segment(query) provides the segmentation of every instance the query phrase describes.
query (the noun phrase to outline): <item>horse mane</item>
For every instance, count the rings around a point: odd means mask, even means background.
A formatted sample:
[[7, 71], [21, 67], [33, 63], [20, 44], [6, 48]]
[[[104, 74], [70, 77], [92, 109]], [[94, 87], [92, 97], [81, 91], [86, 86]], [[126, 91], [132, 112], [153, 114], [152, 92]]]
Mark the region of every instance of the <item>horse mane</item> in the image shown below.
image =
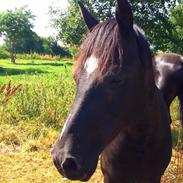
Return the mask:
[[91, 32], [88, 32], [85, 37], [86, 38], [80, 47], [79, 52], [77, 56], [77, 60], [74, 66], [73, 71], [74, 78], [78, 79], [78, 76], [83, 69], [87, 58], [93, 55], [99, 60], [98, 65], [99, 74], [101, 75], [105, 73], [107, 71], [108, 73], [110, 69], [114, 64], [115, 56], [119, 55], [122, 51], [122, 49], [120, 45], [119, 44], [118, 28], [117, 23], [114, 18], [110, 20], [107, 20], [103, 22], [96, 25]]
[[136, 34], [138, 47], [140, 55], [139, 53], [139, 55], [142, 65], [145, 69], [144, 70], [144, 74], [146, 85], [151, 87], [151, 86], [155, 85], [154, 74], [154, 72], [152, 60], [152, 53], [150, 47], [150, 45], [148, 41], [145, 36], [145, 32], [140, 27], [135, 24], [134, 25], [133, 27]]
[[[76, 63], [74, 64], [73, 71], [73, 75], [76, 80], [77, 80], [79, 75], [83, 71], [86, 60], [92, 55], [96, 57], [99, 60], [98, 65], [98, 70], [99, 78], [104, 75], [104, 74], [109, 72], [110, 73], [115, 66], [119, 71], [121, 67], [123, 62], [122, 57], [123, 53], [123, 49], [121, 44], [119, 40], [120, 38], [119, 34], [120, 36], [118, 25], [115, 19], [110, 19], [96, 25], [92, 30], [92, 31], [87, 33], [84, 41], [81, 45], [78, 53]], [[137, 36], [137, 40], [142, 43], [139, 44], [140, 50], [138, 51], [142, 51], [145, 50], [146, 52], [146, 46], [150, 47], [149, 46], [149, 45], [145, 38], [145, 35], [142, 29], [141, 29], [136, 25], [134, 25], [134, 30]], [[116, 63], [116, 60], [119, 60], [119, 63]], [[150, 63], [150, 67], [152, 67], [152, 63]], [[115, 58], [117, 57], [118, 59]]]

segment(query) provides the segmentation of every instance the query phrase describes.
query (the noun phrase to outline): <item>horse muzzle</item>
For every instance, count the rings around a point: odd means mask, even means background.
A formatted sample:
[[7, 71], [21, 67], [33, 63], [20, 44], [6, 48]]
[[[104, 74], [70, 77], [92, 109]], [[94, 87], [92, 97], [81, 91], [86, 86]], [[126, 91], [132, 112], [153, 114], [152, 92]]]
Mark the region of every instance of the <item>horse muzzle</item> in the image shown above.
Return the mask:
[[[82, 158], [85, 156], [80, 156], [80, 158], [76, 158], [78, 157], [72, 155], [61, 149], [58, 149], [58, 148], [54, 146], [52, 152], [51, 152], [52, 154], [53, 162], [59, 173], [63, 176], [71, 180], [75, 180], [86, 181], [91, 177], [95, 170], [97, 165], [98, 159], [98, 158], [93, 159], [92, 157], [91, 159], [89, 157], [88, 155], [87, 158]], [[88, 158], [91, 161], [87, 161]], [[84, 162], [86, 163], [81, 163]], [[91, 160], [92, 159], [92, 162]]]

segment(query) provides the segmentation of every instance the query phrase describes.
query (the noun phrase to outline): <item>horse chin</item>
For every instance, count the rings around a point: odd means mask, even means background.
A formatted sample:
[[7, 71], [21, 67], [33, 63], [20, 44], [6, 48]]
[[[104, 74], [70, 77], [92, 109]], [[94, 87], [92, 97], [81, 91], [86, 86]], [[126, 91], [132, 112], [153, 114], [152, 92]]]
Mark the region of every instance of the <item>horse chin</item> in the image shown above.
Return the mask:
[[87, 175], [85, 176], [81, 179], [80, 180], [80, 181], [85, 182], [86, 182], [90, 179], [92, 175], [90, 176]]
[[80, 181], [85, 182], [89, 180], [95, 171], [97, 166], [97, 162], [99, 161], [96, 161], [95, 165], [91, 166], [93, 167], [89, 169], [91, 170], [86, 171], [88, 172], [86, 173], [85, 174], [80, 180]]
[[95, 172], [96, 168], [94, 169], [93, 170], [86, 173], [78, 176], [79, 175], [73, 176], [74, 175], [71, 176], [67, 174], [62, 173], [63, 176], [70, 180], [76, 181], [77, 180], [84, 182], [86, 182], [90, 179], [94, 172]]

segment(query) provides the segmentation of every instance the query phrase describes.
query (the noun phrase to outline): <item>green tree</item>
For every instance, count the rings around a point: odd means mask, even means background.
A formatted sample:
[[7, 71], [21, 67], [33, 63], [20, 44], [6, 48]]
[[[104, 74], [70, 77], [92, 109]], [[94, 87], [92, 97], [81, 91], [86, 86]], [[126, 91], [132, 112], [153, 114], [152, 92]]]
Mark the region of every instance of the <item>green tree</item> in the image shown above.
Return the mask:
[[70, 0], [68, 9], [64, 11], [60, 11], [60, 9], [56, 7], [50, 7], [50, 14], [52, 18], [52, 22], [53, 22], [52, 26], [57, 29], [59, 34], [58, 35], [59, 39], [62, 40], [63, 43], [70, 45], [75, 45], [79, 44], [83, 34], [85, 33], [86, 29], [85, 25], [80, 15], [79, 9], [77, 4], [73, 1], [71, 1]]
[[11, 54], [11, 59], [12, 63], [15, 63], [16, 57], [16, 49], [21, 41], [23, 39], [27, 36], [30, 35], [31, 30], [33, 27], [32, 21], [34, 20], [34, 16], [32, 15], [31, 11], [26, 8], [27, 7], [23, 7], [21, 8], [17, 8], [14, 10], [9, 10], [0, 14], [0, 35], [3, 35], [5, 38], [5, 42], [7, 43], [9, 50]]
[[[160, 49], [164, 51], [168, 50], [172, 51], [176, 51], [176, 45], [179, 45], [179, 48], [182, 47], [182, 38], [181, 34], [182, 28], [180, 25], [180, 19], [183, 20], [181, 16], [179, 19], [180, 14], [182, 14], [182, 0], [130, 0], [132, 7], [134, 13], [135, 21], [139, 26], [143, 28], [151, 44], [154, 45], [156, 50]], [[59, 33], [59, 37], [65, 44], [74, 45], [78, 45], [84, 34], [87, 30], [82, 18], [80, 14], [79, 8], [75, 0], [69, 0], [69, 4], [68, 9], [64, 12], [59, 9], [55, 7], [51, 7], [50, 11], [53, 21], [53, 26], [57, 29]], [[91, 13], [99, 20], [104, 20], [113, 17], [114, 11], [114, 0], [82, 0], [83, 4], [87, 6]]]
[[146, 34], [151, 44], [153, 44], [157, 50], [160, 49], [160, 50], [165, 51], [170, 49], [169, 45], [174, 42], [176, 41], [174, 35], [174, 26], [170, 20], [171, 13], [170, 10], [175, 8], [177, 6], [178, 2], [177, 0], [144, 0], [146, 1], [138, 0], [131, 0], [133, 12], [134, 12], [135, 22], [142, 27]]
[[169, 42], [168, 47], [169, 45], [169, 50], [173, 50], [171, 51], [176, 52], [182, 54], [183, 54], [183, 0], [182, 0], [178, 6], [172, 9], [171, 8], [170, 22], [172, 23], [173, 27], [172, 33], [173, 35], [173, 39], [175, 39], [171, 42]]
[[[16, 46], [15, 49], [15, 53], [29, 53], [27, 54], [34, 52], [41, 53], [43, 50], [43, 42], [41, 38], [33, 31], [30, 31], [26, 33], [26, 36], [22, 36], [22, 38], [17, 40]], [[4, 45], [4, 49], [8, 51], [9, 49], [10, 51], [10, 46], [9, 42], [4, 42], [3, 47]]]
[[[61, 39], [64, 43], [72, 46], [77, 45], [79, 44], [82, 38], [84, 33], [86, 33], [87, 29], [83, 20], [81, 16], [78, 4], [76, 0], [69, 0], [69, 4], [68, 9], [64, 11], [57, 7], [50, 7], [50, 16], [51, 14], [53, 24], [51, 25], [54, 27], [58, 30], [59, 34], [59, 39]], [[112, 17], [114, 12], [113, 11], [114, 9], [110, 7], [114, 6], [114, 1], [112, 0], [106, 0], [108, 1], [102, 0], [81, 0], [82, 3], [86, 5], [92, 14], [100, 20], [104, 20], [107, 18]]]

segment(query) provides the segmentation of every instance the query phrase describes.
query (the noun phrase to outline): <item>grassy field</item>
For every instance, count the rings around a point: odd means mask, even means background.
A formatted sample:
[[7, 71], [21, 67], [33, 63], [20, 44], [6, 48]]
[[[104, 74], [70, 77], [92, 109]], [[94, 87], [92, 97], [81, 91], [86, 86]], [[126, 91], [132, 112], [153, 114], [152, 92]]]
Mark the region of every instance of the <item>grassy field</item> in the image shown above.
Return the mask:
[[[75, 85], [71, 75], [71, 68], [72, 62], [68, 60], [64, 60], [57, 62], [53, 61], [31, 60], [18, 60], [16, 65], [11, 64], [9, 60], [0, 60], [0, 183], [44, 183], [55, 183], [59, 182], [66, 183], [72, 182], [66, 179], [61, 177], [55, 169], [51, 161], [50, 150], [53, 143], [58, 136], [60, 132], [69, 109], [74, 96], [75, 89]], [[179, 183], [183, 182], [183, 157], [175, 150], [182, 146], [182, 133], [180, 130], [180, 126], [177, 112], [179, 107], [176, 100], [171, 107], [171, 112], [174, 123], [172, 129], [174, 149], [173, 154], [172, 161], [164, 177], [162, 182]], [[102, 183], [102, 176], [99, 167], [94, 175], [88, 183]]]

